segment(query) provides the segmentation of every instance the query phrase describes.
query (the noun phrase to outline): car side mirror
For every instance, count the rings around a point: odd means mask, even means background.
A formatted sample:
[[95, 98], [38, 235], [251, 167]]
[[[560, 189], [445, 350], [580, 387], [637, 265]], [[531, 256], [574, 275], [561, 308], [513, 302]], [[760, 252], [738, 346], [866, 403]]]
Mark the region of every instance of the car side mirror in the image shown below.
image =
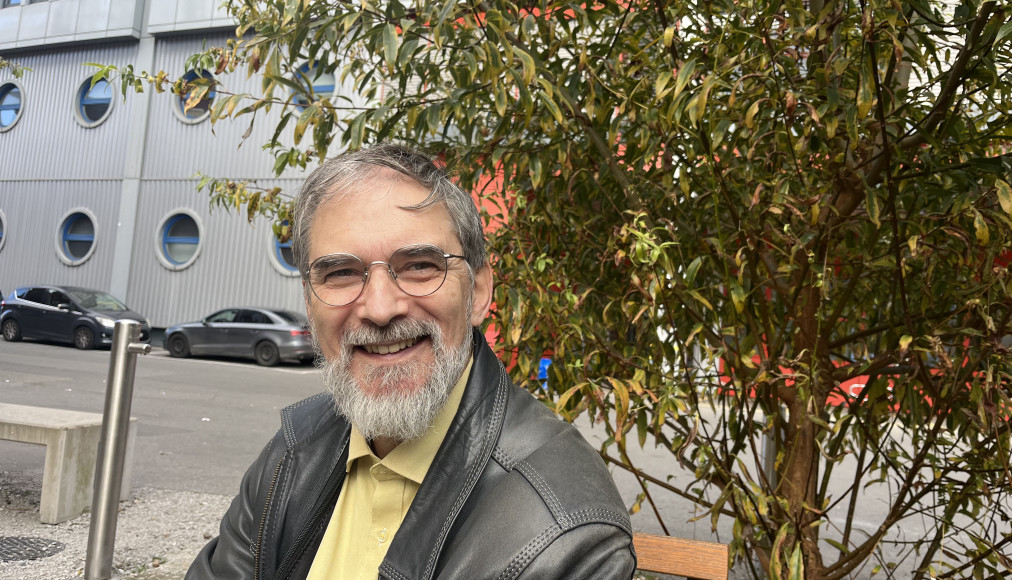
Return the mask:
[[64, 311], [70, 311], [71, 309], [71, 305], [67, 303], [62, 303], [57, 305], [57, 309]]
[[209, 320], [207, 319], [203, 319], [201, 322], [203, 326], [208, 326], [209, 324]]

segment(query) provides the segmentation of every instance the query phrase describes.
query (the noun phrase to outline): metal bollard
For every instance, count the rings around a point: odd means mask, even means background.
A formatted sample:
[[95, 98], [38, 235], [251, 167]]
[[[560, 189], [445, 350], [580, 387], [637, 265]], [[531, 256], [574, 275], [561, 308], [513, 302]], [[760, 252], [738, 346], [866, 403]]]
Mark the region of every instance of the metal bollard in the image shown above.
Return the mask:
[[98, 452], [85, 571], [85, 578], [89, 580], [107, 580], [111, 578], [113, 551], [118, 514], [118, 502], [121, 493], [127, 443], [137, 354], [149, 354], [151, 345], [139, 342], [141, 323], [131, 320], [117, 320], [114, 329], [101, 438]]

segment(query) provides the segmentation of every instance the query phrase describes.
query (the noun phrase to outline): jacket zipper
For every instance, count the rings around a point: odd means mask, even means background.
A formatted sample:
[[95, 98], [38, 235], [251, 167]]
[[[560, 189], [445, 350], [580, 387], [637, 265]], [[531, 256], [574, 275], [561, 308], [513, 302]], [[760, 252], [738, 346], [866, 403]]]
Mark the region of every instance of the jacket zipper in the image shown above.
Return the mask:
[[254, 555], [254, 580], [259, 580], [260, 576], [261, 563], [261, 559], [263, 548], [265, 526], [268, 512], [272, 501], [275, 488], [285, 456], [282, 456], [275, 469], [267, 495], [259, 526], [257, 545], [257, 549]]
[[[342, 488], [345, 472], [336, 465], [330, 477], [338, 477], [338, 481], [331, 487], [325, 500], [319, 502], [309, 521], [310, 525], [303, 527], [293, 544], [293, 548], [286, 556], [276, 570], [274, 579], [289, 579], [295, 565], [305, 552], [307, 539], [310, 534], [314, 533], [323, 514], [333, 507]], [[348, 445], [347, 441], [337, 457], [343, 457]], [[299, 548], [296, 552], [295, 548]]]

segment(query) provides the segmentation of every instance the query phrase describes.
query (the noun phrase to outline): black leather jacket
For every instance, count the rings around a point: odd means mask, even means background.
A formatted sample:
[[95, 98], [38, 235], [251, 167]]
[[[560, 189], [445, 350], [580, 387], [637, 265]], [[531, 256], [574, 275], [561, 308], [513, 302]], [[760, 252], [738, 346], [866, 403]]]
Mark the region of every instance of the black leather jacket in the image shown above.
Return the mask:
[[[635, 566], [630, 524], [624, 505], [600, 456], [571, 425], [558, 419], [539, 401], [513, 385], [480, 333], [474, 332], [474, 363], [459, 409], [379, 569], [379, 577], [392, 580], [439, 579], [631, 579]], [[344, 480], [350, 426], [335, 413], [330, 395], [319, 394], [282, 410], [282, 427], [243, 477], [241, 488], [220, 524], [220, 536], [210, 541], [190, 567], [185, 579], [285, 579], [306, 577], [331, 516]]]

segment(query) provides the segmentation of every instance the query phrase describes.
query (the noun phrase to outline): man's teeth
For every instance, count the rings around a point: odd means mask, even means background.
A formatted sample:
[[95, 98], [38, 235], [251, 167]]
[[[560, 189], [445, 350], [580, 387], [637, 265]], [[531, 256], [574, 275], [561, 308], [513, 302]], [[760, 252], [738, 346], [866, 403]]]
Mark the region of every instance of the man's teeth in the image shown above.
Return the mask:
[[388, 345], [372, 345], [368, 344], [362, 346], [366, 351], [372, 354], [391, 354], [412, 346], [418, 342], [419, 338], [418, 337], [415, 337], [396, 343]]

